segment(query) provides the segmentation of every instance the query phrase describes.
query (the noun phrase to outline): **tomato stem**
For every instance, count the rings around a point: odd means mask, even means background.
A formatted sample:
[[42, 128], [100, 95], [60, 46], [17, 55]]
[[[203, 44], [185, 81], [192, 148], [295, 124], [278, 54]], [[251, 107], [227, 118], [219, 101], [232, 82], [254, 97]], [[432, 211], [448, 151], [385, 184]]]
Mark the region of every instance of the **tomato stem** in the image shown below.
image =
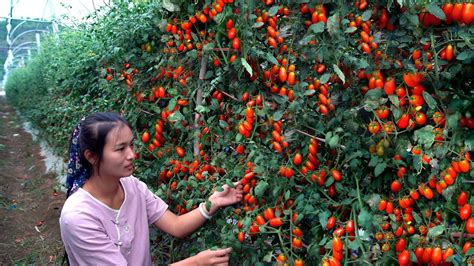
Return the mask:
[[362, 199], [361, 201], [361, 199], [359, 185], [359, 181], [357, 177], [354, 177], [354, 179], [356, 183], [357, 198], [360, 206], [361, 211], [363, 207]]
[[431, 46], [433, 54], [435, 67], [434, 66], [435, 71], [436, 79], [439, 80], [439, 66], [437, 58], [437, 54], [435, 48], [435, 40], [432, 30], [430, 33]]
[[364, 261], [366, 258], [365, 249], [361, 240], [360, 239], [358, 227], [358, 222], [356, 218], [357, 218], [355, 213], [355, 209], [352, 209], [352, 215], [354, 222], [354, 224], [356, 239], [361, 249], [363, 256]]
[[331, 203], [332, 204], [336, 206], [337, 206], [341, 205], [339, 203], [335, 201], [321, 189], [319, 187], [319, 192], [325, 196]]
[[236, 97], [230, 94], [229, 94], [222, 90], [219, 90], [221, 93], [232, 99], [236, 101], [239, 101]]
[[465, 231], [465, 228], [467, 221], [466, 219], [465, 221], [463, 221], [461, 229], [461, 236], [459, 240], [459, 246], [462, 246], [462, 244], [464, 241], [464, 235], [466, 234], [462, 233]]

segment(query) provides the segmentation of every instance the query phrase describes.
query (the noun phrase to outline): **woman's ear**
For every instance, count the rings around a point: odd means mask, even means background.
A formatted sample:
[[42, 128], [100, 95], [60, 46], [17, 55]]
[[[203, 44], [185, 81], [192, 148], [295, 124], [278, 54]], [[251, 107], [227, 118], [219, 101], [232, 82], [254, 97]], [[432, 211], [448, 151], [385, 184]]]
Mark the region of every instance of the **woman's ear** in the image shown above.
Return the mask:
[[89, 150], [86, 150], [84, 153], [84, 155], [86, 159], [91, 165], [95, 166], [97, 162], [97, 157], [94, 153]]

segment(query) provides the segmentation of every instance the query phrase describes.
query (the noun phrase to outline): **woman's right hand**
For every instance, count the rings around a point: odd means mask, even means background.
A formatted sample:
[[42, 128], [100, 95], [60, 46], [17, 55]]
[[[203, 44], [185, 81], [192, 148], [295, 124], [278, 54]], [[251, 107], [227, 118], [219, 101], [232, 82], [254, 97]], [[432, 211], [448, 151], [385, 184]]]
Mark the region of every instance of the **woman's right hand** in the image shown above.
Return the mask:
[[225, 248], [227, 249], [210, 250], [206, 250], [199, 253], [193, 257], [192, 257], [195, 264], [192, 265], [228, 265], [229, 261], [229, 255], [232, 250], [232, 248]]

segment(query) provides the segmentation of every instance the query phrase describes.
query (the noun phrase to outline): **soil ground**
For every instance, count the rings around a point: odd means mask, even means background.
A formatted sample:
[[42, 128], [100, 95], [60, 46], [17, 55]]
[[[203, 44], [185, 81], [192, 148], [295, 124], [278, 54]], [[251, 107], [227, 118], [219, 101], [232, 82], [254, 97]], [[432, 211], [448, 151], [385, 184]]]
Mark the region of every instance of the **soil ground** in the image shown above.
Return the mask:
[[40, 151], [40, 145], [33, 141], [31, 135], [23, 129], [21, 119], [17, 114], [14, 108], [7, 104], [5, 96], [0, 96], [0, 239], [0, 265], [25, 264], [36, 264], [40, 265], [60, 263], [64, 252], [60, 236], [59, 225], [59, 220], [60, 211], [65, 199], [64, 194], [54, 189], [58, 187], [55, 173], [47, 173]]

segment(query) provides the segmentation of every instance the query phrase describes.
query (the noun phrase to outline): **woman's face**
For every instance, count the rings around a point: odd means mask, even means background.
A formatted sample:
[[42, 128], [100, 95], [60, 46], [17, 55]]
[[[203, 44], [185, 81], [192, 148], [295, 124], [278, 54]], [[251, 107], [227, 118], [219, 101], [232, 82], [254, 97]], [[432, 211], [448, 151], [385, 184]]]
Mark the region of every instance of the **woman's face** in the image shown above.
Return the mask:
[[100, 165], [100, 176], [110, 176], [119, 178], [129, 176], [133, 173], [133, 165], [134, 153], [132, 144], [134, 137], [132, 132], [128, 126], [122, 125], [111, 130], [106, 137], [106, 143], [103, 150], [103, 156]]

